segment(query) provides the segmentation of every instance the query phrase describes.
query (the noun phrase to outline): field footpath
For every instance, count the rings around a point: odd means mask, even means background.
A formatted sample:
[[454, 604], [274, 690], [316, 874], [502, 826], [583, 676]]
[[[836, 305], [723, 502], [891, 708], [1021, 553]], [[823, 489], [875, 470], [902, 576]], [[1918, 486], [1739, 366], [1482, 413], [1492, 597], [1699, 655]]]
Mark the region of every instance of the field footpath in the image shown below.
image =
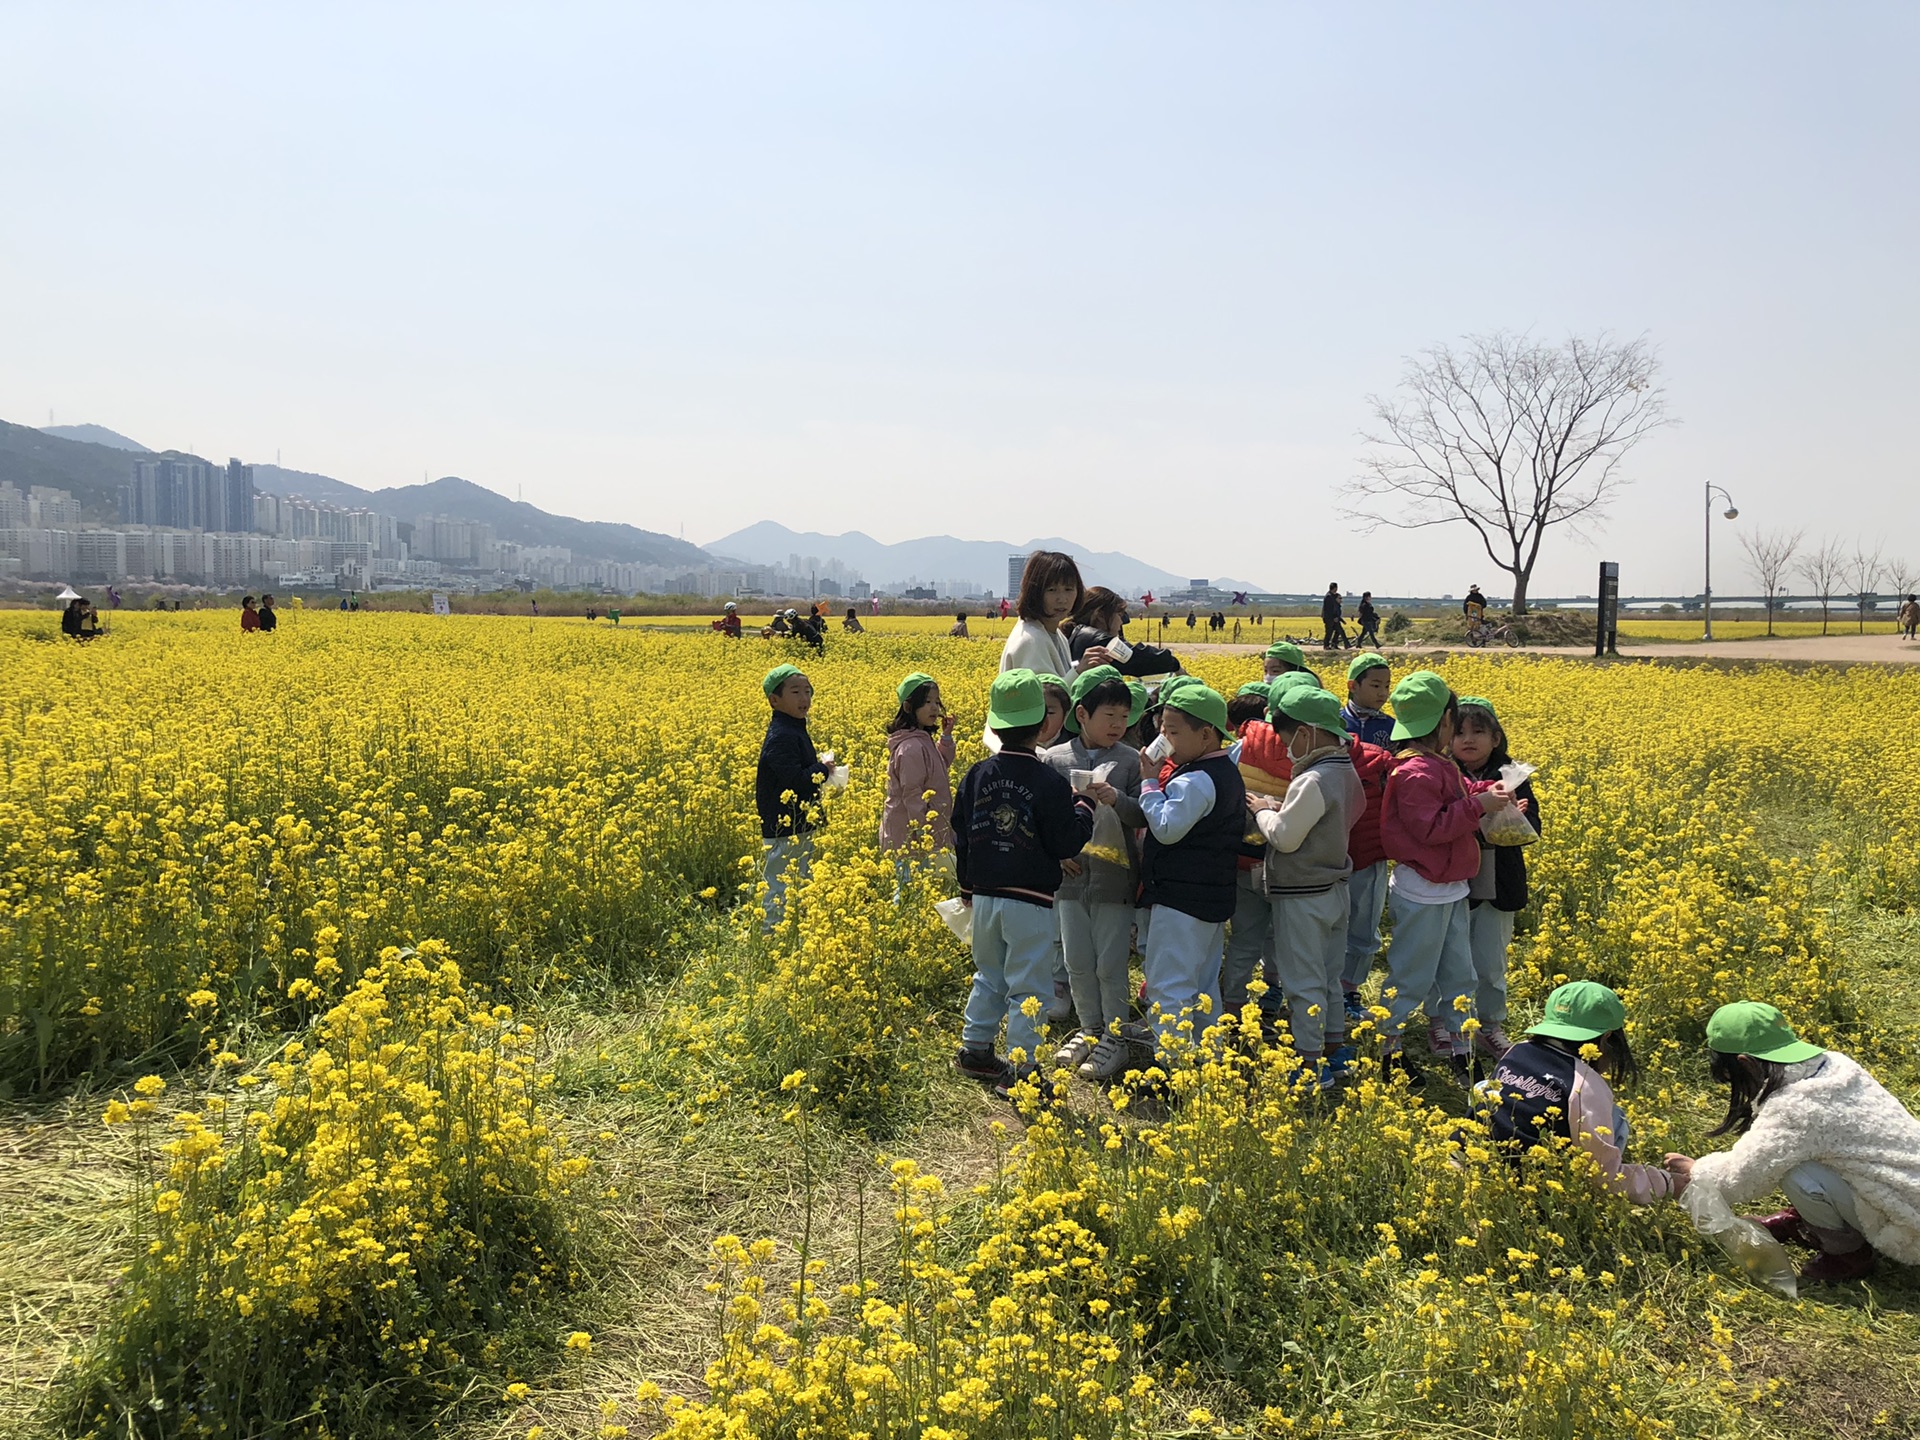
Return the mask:
[[[1920, 644], [1894, 635], [1831, 635], [1810, 637], [1681, 642], [1621, 638], [1618, 654], [1619, 659], [1705, 658], [1748, 663], [1774, 662], [1856, 664], [1863, 663], [1920, 664]], [[1592, 646], [1544, 646], [1494, 647], [1478, 653], [1461, 642], [1428, 644], [1390, 645], [1383, 652], [1389, 659], [1401, 655], [1491, 654], [1510, 653], [1592, 658]], [[1168, 647], [1183, 655], [1261, 654], [1265, 644], [1198, 643], [1184, 644], [1175, 641]], [[1328, 661], [1356, 652], [1324, 651], [1317, 646], [1303, 646], [1311, 666], [1315, 656]]]

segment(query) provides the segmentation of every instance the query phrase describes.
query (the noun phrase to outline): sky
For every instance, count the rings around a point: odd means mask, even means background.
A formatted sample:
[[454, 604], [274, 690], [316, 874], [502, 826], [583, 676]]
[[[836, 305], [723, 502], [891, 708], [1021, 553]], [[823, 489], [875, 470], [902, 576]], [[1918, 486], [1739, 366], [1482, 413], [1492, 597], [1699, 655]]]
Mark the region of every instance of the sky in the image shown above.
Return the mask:
[[1363, 533], [1341, 512], [1371, 394], [1391, 392], [1409, 355], [1478, 331], [1649, 337], [1676, 423], [1644, 441], [1598, 534], [1549, 536], [1533, 593], [1590, 593], [1598, 560], [1618, 560], [1629, 595], [1699, 590], [1705, 483], [1726, 486], [1742, 517], [1715, 521], [1716, 591], [1752, 591], [1735, 543], [1740, 530], [1802, 529], [1920, 559], [1920, 483], [1904, 417], [1920, 387], [1918, 8], [1909, 4], [1367, 5], [1036, 3], [1013, 4], [377, 5], [10, 4], [0, 16], [0, 417], [27, 424], [99, 422], [150, 445], [284, 463], [374, 488], [452, 473], [553, 510], [712, 541], [761, 518], [812, 531], [1015, 540], [1055, 533], [1195, 576], [1237, 574], [1277, 588], [1451, 594], [1501, 580], [1466, 529]]

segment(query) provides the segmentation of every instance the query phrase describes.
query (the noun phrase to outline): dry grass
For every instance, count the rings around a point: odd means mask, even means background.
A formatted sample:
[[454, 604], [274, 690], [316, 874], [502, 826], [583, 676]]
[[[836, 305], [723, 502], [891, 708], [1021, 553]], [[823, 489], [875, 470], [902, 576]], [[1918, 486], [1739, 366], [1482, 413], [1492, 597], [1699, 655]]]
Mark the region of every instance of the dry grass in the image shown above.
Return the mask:
[[26, 1434], [48, 1385], [69, 1353], [87, 1339], [99, 1318], [123, 1260], [120, 1204], [126, 1194], [131, 1159], [116, 1134], [99, 1125], [92, 1097], [80, 1096], [47, 1107], [0, 1106], [0, 1434]]

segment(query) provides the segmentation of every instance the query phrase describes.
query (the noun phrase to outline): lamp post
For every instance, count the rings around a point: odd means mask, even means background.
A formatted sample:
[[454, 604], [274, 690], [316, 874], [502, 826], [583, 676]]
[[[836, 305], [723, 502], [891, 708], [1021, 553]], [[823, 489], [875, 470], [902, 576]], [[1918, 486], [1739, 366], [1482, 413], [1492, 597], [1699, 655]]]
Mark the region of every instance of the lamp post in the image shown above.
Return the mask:
[[1711, 529], [1713, 497], [1716, 492], [1728, 503], [1723, 517], [1732, 520], [1738, 518], [1738, 509], [1725, 489], [1711, 482], [1706, 482], [1704, 495], [1705, 575], [1705, 588], [1703, 597], [1704, 625], [1704, 640], [1712, 641], [1711, 597]]

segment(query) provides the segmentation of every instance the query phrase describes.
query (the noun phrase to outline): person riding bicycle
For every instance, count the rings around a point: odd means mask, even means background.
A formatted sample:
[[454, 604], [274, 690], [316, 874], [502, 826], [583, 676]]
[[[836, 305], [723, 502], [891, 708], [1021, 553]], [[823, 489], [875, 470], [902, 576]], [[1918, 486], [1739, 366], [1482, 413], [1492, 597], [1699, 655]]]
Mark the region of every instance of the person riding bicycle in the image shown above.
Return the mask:
[[1377, 634], [1378, 615], [1372, 603], [1370, 591], [1363, 591], [1357, 609], [1356, 616], [1359, 627], [1359, 634], [1355, 645], [1360, 648], [1378, 648], [1381, 643]]
[[1487, 628], [1487, 602], [1478, 585], [1474, 584], [1469, 589], [1462, 606], [1470, 635], [1476, 635]]
[[1342, 600], [1337, 584], [1330, 584], [1322, 605], [1322, 619], [1325, 632], [1323, 649], [1345, 648], [1347, 640], [1344, 630]]

